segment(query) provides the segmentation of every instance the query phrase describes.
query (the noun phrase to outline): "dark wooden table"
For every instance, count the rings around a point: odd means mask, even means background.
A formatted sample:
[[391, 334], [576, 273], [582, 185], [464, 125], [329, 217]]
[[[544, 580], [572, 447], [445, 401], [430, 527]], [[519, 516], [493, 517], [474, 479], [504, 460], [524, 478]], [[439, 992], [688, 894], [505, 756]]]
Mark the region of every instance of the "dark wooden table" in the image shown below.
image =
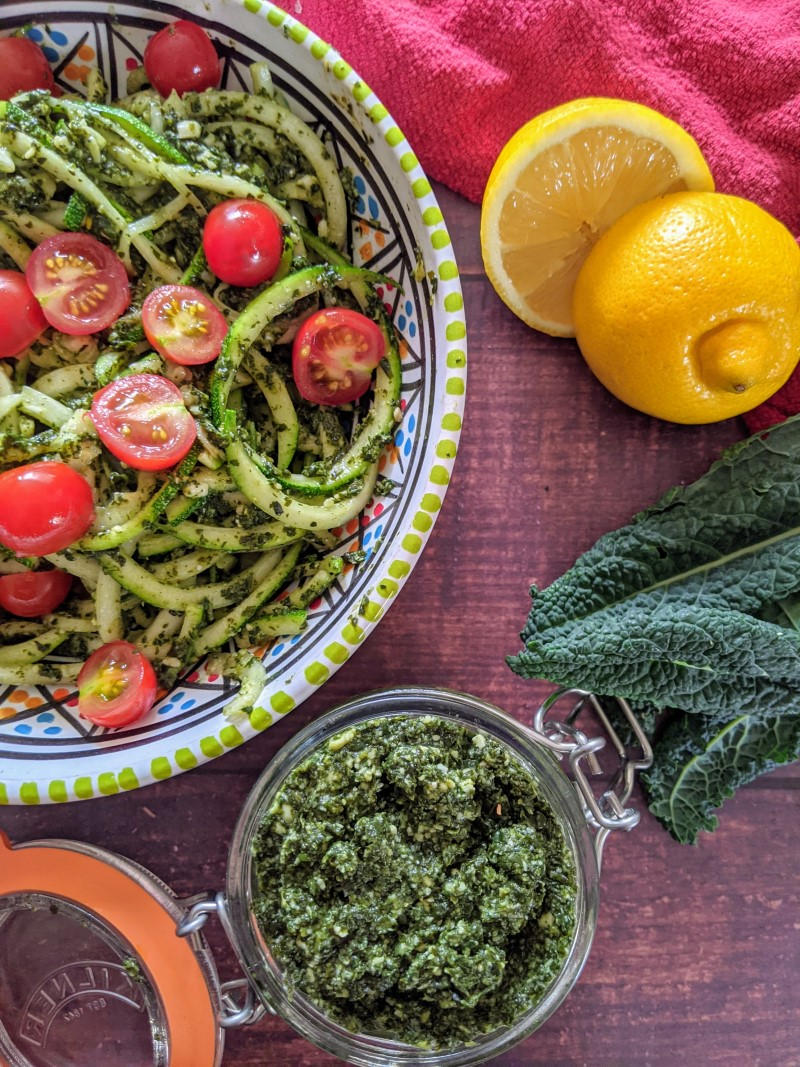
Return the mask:
[[[532, 581], [545, 585], [568, 567], [601, 533], [623, 523], [674, 483], [697, 478], [724, 447], [745, 432], [739, 420], [703, 427], [680, 427], [655, 420], [623, 407], [594, 380], [571, 341], [551, 340], [528, 329], [501, 304], [483, 275], [478, 238], [479, 208], [440, 188], [438, 193], [461, 268], [469, 335], [468, 409], [454, 477], [431, 540], [394, 606], [362, 648], [315, 696], [257, 739], [202, 768], [136, 792], [76, 804], [0, 811], [0, 825], [12, 840], [63, 836], [89, 841], [127, 855], [154, 871], [181, 895], [223, 887], [228, 841], [239, 810], [258, 773], [287, 738], [327, 707], [370, 688], [413, 683], [445, 686], [472, 692], [525, 719], [543, 691], [511, 674], [504, 656], [517, 650]], [[720, 828], [693, 847], [677, 845], [646, 812], [635, 832], [613, 836], [606, 847], [599, 926], [588, 965], [566, 1003], [535, 1035], [494, 1062], [505, 1067], [539, 1064], [589, 1067], [703, 1065], [783, 1067], [800, 1064], [800, 774], [797, 767], [776, 772], [744, 789], [723, 808]], [[246, 1030], [228, 1033], [224, 1064], [228, 1067], [321, 1067], [339, 1062], [312, 1047], [279, 1020], [268, 1019]], [[215, 936], [223, 978], [235, 976], [234, 960]]]

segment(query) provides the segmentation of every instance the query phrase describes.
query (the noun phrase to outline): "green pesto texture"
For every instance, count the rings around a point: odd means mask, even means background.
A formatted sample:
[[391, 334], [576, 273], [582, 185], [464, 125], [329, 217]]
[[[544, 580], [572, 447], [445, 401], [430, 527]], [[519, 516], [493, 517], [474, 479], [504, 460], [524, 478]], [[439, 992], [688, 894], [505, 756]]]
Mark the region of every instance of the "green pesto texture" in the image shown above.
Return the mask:
[[289, 987], [303, 993], [330, 1017], [351, 1031], [375, 1034], [427, 1048], [450, 1047], [514, 1022], [538, 1001], [563, 968], [575, 927], [576, 877], [573, 859], [560, 825], [535, 780], [506, 747], [488, 736], [435, 716], [393, 716], [374, 719], [335, 734], [288, 775], [260, 827], [255, 841], [256, 915], [272, 951], [284, 969]]

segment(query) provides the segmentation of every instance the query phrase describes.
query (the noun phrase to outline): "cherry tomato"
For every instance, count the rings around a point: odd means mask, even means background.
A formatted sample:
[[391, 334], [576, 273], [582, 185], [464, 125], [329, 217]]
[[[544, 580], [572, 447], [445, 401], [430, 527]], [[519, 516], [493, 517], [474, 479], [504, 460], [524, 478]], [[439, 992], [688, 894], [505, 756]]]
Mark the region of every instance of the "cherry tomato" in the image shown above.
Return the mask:
[[38, 338], [48, 325], [23, 273], [13, 270], [0, 270], [0, 358], [7, 358], [19, 355]]
[[333, 307], [319, 310], [308, 317], [300, 326], [293, 342], [292, 367], [295, 383], [302, 397], [315, 404], [334, 406], [352, 402], [364, 394], [369, 387], [373, 370], [385, 355], [386, 345], [384, 336], [377, 323], [358, 312], [350, 309]]
[[35, 89], [45, 89], [51, 92], [54, 88], [54, 76], [45, 56], [40, 46], [27, 37], [9, 37], [0, 39], [0, 99], [7, 100], [18, 93]]
[[187, 20], [179, 20], [164, 27], [149, 40], [144, 53], [144, 67], [151, 84], [164, 97], [174, 90], [180, 95], [190, 91], [198, 92], [218, 86], [221, 74], [220, 60], [208, 35], [199, 25]]
[[0, 606], [10, 613], [23, 618], [35, 618], [50, 613], [66, 598], [72, 583], [72, 576], [58, 569], [41, 571], [31, 571], [0, 576]]
[[107, 643], [90, 655], [78, 674], [78, 709], [81, 716], [97, 725], [107, 727], [120, 727], [129, 724], [143, 716], [154, 705], [157, 689], [156, 675], [151, 664], [135, 645], [121, 640]]
[[61, 461], [38, 461], [0, 473], [0, 542], [19, 555], [43, 555], [64, 549], [85, 534], [95, 518], [91, 486], [83, 476]]
[[48, 322], [61, 332], [81, 336], [95, 333], [110, 326], [128, 306], [130, 297], [128, 277], [123, 263], [113, 250], [88, 234], [65, 232], [46, 238], [32, 252], [26, 268], [26, 278]]
[[209, 268], [221, 280], [235, 286], [249, 287], [258, 285], [270, 279], [277, 270], [283, 250], [283, 236], [280, 221], [268, 206], [256, 200], [234, 199], [218, 203], [207, 216], [203, 232], [203, 248]]
[[185, 365], [204, 364], [218, 357], [227, 329], [227, 321], [208, 296], [195, 288], [181, 285], [166, 285], [153, 290], [145, 299], [142, 310], [142, 320], [145, 333], [150, 344], [163, 356], [174, 363]]
[[185, 457], [195, 440], [197, 432], [196, 422], [184, 405], [183, 398], [177, 386], [162, 376], [144, 373], [116, 379], [94, 394], [90, 415], [101, 440], [116, 457], [134, 469], [154, 471], [172, 467]]

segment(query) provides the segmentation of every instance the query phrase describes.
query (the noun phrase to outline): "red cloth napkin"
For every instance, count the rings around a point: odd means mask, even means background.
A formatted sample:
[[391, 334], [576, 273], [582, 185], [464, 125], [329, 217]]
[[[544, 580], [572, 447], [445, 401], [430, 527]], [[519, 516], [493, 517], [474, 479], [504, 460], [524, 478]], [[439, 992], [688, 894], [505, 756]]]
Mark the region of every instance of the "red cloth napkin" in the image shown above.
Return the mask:
[[[779, 218], [796, 234], [800, 228], [800, 3], [796, 0], [346, 0], [284, 0], [285, 10], [332, 44], [379, 96], [409, 140], [428, 175], [474, 201], [480, 201], [488, 174], [503, 144], [528, 118], [572, 98], [593, 95], [615, 96], [642, 102], [673, 118], [696, 138], [711, 168], [718, 190], [751, 198]], [[800, 408], [800, 372], [776, 398], [749, 418], [752, 430]]]

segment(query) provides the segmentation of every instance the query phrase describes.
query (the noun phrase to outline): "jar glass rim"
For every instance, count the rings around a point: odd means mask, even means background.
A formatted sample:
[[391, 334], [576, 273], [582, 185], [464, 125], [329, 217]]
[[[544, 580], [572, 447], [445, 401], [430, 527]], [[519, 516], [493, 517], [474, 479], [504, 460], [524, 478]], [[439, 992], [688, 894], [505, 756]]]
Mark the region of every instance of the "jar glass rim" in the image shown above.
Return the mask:
[[[241, 811], [230, 845], [226, 884], [226, 907], [235, 951], [265, 1004], [314, 1044], [347, 1061], [367, 1067], [407, 1063], [457, 1067], [480, 1063], [505, 1051], [533, 1032], [555, 1011], [577, 981], [590, 950], [596, 924], [599, 875], [592, 839], [577, 793], [553, 754], [522, 724], [498, 708], [478, 698], [454, 690], [410, 686], [372, 691], [332, 708], [303, 728], [274, 755], [256, 782]], [[366, 1034], [352, 1033], [333, 1021], [303, 995], [287, 990], [278, 961], [273, 958], [253, 911], [253, 879], [252, 846], [262, 818], [287, 775], [332, 735], [360, 722], [400, 715], [432, 715], [455, 721], [469, 729], [482, 730], [503, 744], [537, 781], [556, 816], [574, 860], [576, 875], [576, 921], [570, 948], [560, 970], [540, 1000], [511, 1025], [479, 1036], [469, 1045], [427, 1050]]]

